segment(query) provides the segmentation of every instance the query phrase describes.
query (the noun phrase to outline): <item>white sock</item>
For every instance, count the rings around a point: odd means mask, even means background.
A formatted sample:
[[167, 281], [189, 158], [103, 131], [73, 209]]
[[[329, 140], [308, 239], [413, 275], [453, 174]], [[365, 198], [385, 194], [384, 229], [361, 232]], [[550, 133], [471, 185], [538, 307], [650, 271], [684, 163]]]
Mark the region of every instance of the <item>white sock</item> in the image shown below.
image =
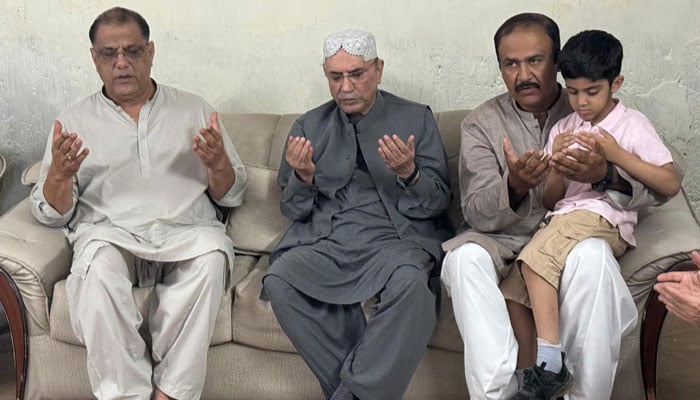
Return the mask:
[[538, 337], [537, 340], [537, 358], [536, 365], [541, 366], [544, 361], [545, 364], [544, 369], [551, 372], [558, 373], [562, 367], [561, 344], [553, 344], [545, 340]]

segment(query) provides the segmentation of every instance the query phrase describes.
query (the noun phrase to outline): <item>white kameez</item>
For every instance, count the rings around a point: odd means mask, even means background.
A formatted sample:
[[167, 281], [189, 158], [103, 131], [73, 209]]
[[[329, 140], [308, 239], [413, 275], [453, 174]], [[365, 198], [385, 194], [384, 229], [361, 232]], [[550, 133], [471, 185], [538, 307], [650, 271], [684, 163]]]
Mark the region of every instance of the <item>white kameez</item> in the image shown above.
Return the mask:
[[[193, 137], [208, 124], [212, 108], [200, 97], [159, 84], [153, 97], [141, 108], [138, 123], [100, 91], [70, 107], [58, 117], [66, 132], [76, 132], [90, 151], [74, 179], [72, 208], [63, 216], [47, 203], [43, 194], [43, 186], [52, 157], [50, 132], [39, 181], [31, 193], [31, 209], [37, 220], [49, 226], [62, 227], [73, 249], [73, 263], [66, 287], [73, 330], [86, 347], [88, 354], [88, 369], [93, 393], [100, 399], [149, 398], [154, 384], [167, 394], [180, 399], [197, 399], [201, 394], [205, 377], [207, 349], [233, 261], [234, 248], [207, 194], [208, 183], [207, 170], [192, 148]], [[245, 169], [225, 129], [221, 126], [225, 149], [236, 174], [235, 183], [217, 203], [228, 208], [241, 204], [246, 180]], [[148, 315], [152, 347], [150, 355], [138, 331], [143, 321], [132, 297], [132, 285], [155, 286]]]
[[[58, 117], [65, 132], [76, 132], [90, 152], [83, 162], [74, 180], [73, 191], [73, 208], [62, 216], [45, 201], [43, 187], [51, 160], [52, 131], [50, 132], [38, 182], [31, 192], [32, 213], [40, 222], [50, 226], [63, 227], [74, 252], [71, 273], [84, 277], [96, 250], [105, 242], [112, 243], [143, 259], [163, 262], [180, 261], [218, 250], [227, 254], [229, 267], [234, 257], [232, 243], [226, 235], [224, 225], [216, 219], [216, 210], [207, 195], [207, 169], [192, 149], [193, 137], [208, 124], [212, 107], [198, 96], [159, 84], [154, 95], [140, 110], [138, 123], [100, 91], [71, 106]], [[245, 170], [225, 128], [220, 125], [225, 148], [236, 175], [235, 182], [229, 190], [216, 204], [230, 208], [241, 204], [246, 180]]]

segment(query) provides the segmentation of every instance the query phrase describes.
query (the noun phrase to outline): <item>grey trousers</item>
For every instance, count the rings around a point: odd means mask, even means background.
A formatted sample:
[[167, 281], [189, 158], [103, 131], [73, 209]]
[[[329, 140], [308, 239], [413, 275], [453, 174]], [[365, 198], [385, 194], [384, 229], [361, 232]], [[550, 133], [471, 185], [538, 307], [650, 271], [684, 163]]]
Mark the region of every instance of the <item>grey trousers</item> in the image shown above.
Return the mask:
[[402, 266], [396, 269], [378, 295], [378, 301], [373, 307], [373, 312], [367, 321], [359, 303], [348, 305], [329, 304], [318, 301], [297, 290], [282, 279], [274, 275], [266, 276], [264, 282], [265, 292], [271, 302], [273, 310], [281, 326], [297, 350], [319, 381], [325, 397], [330, 399], [339, 387], [348, 388], [360, 400], [384, 400], [401, 399], [426, 349], [436, 322], [436, 296], [429, 290], [427, 273], [412, 266]]
[[[207, 351], [223, 296], [226, 270], [226, 259], [223, 253], [216, 251], [188, 260], [171, 263], [157, 263], [145, 262], [111, 245], [99, 248], [84, 279], [74, 274], [69, 275], [66, 287], [72, 326], [76, 335], [86, 347], [88, 373], [94, 395], [99, 399], [149, 399], [155, 386], [168, 395], [177, 399], [199, 399], [203, 388], [206, 371]], [[142, 323], [142, 317], [134, 302], [131, 290], [141, 276], [153, 274], [155, 269], [159, 275], [152, 298], [148, 317], [152, 343], [150, 355], [138, 330]]]

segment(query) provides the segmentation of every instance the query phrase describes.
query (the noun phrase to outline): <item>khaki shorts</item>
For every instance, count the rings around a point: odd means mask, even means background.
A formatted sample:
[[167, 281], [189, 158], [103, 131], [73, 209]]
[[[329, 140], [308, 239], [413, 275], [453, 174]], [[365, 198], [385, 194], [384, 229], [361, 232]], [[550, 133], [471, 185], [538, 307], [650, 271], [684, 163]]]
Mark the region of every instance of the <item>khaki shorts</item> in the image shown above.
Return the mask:
[[552, 216], [547, 223], [536, 232], [531, 241], [527, 243], [516, 260], [515, 267], [511, 269], [510, 273], [500, 284], [501, 290], [505, 298], [531, 307], [526, 285], [520, 272], [520, 264], [524, 263], [556, 289], [558, 289], [561, 275], [565, 265], [568, 255], [574, 246], [584, 239], [593, 238], [601, 238], [609, 244], [615, 257], [622, 255], [629, 245], [620, 236], [618, 228], [596, 213], [585, 210], [578, 210], [565, 214]]

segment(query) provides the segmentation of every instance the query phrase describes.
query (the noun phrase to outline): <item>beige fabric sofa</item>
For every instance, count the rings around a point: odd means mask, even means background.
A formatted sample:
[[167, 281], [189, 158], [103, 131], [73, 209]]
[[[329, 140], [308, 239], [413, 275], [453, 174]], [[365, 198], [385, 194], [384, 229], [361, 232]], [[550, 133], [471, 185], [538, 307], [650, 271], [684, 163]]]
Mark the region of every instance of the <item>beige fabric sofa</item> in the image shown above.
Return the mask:
[[[220, 310], [208, 360], [208, 370], [203, 399], [321, 399], [322, 395], [316, 381], [279, 327], [268, 303], [258, 299], [261, 279], [268, 266], [268, 254], [289, 223], [279, 212], [279, 190], [275, 181], [284, 141], [297, 115], [247, 114], [223, 114], [221, 118], [247, 167], [249, 182], [244, 204], [232, 211], [227, 228], [237, 248], [232, 291], [228, 293]], [[61, 231], [41, 226], [32, 218], [26, 198], [0, 218], [0, 294], [9, 316], [17, 353], [18, 379], [18, 398], [24, 383], [24, 399], [85, 399], [91, 396], [85, 365], [85, 352], [71, 332], [65, 294], [65, 279], [70, 269], [71, 251]], [[700, 230], [684, 196], [680, 194], [661, 208], [642, 213], [637, 231], [638, 248], [621, 257], [622, 271], [642, 313], [656, 275], [688, 259], [687, 251], [700, 247]], [[450, 299], [443, 295], [440, 320], [430, 345], [405, 397], [409, 399], [465, 399], [467, 395], [463, 370], [462, 343], [454, 321]], [[639, 326], [624, 342], [614, 395], [615, 399], [644, 399], [640, 356], [640, 331]], [[435, 113], [447, 150], [453, 190], [457, 190], [456, 182], [461, 121], [468, 110]], [[150, 289], [134, 288], [134, 295], [144, 313]], [[460, 222], [459, 196], [456, 192], [450, 214], [453, 221]], [[22, 179], [26, 185], [36, 181], [36, 165], [25, 172]]]

